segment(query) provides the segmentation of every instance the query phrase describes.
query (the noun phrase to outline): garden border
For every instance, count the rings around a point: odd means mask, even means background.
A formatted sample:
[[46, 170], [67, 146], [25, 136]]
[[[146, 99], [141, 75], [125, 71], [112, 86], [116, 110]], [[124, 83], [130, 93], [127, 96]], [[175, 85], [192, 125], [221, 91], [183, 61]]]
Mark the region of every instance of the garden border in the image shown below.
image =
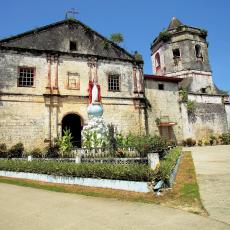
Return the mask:
[[19, 172], [5, 171], [0, 171], [0, 176], [6, 177], [10, 177], [23, 179], [27, 179], [45, 182], [65, 184], [78, 185], [96, 187], [107, 188], [130, 191], [147, 193], [152, 191], [149, 187], [148, 182], [124, 181], [126, 180], [115, 180], [103, 179], [87, 178], [71, 177], [57, 176], [44, 174], [30, 173]]

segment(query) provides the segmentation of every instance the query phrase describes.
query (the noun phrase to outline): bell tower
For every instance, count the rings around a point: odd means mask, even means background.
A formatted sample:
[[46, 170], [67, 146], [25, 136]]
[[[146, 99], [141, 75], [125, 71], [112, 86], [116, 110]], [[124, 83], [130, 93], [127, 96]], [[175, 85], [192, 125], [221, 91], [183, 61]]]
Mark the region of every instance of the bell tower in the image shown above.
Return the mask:
[[212, 74], [209, 62], [208, 53], [208, 44], [206, 40], [207, 35], [207, 31], [202, 29], [197, 28], [185, 25], [180, 21], [177, 18], [173, 17], [167, 29], [161, 32], [158, 36], [153, 42], [151, 46], [151, 57], [152, 61], [153, 71], [156, 75], [160, 75], [172, 77], [186, 78], [187, 85], [189, 85], [189, 91], [194, 92], [208, 93], [215, 92], [215, 87], [212, 80]]

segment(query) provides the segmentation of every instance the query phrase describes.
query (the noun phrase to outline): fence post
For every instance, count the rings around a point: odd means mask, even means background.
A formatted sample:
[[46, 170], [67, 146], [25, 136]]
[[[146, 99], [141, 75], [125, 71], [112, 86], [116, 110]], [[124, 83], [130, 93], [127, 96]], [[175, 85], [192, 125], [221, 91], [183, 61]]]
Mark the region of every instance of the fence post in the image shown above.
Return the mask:
[[75, 162], [76, 164], [80, 164], [81, 162], [81, 149], [80, 151], [75, 149], [74, 151], [73, 149], [73, 153], [75, 157]]
[[81, 154], [80, 156], [79, 154], [75, 156], [75, 162], [76, 164], [80, 164], [81, 162]]
[[30, 154], [27, 158], [29, 162], [31, 162], [33, 158]]
[[159, 163], [159, 154], [157, 153], [148, 153], [147, 157], [148, 159], [148, 163], [151, 169], [154, 169], [152, 170], [156, 169], [156, 168]]

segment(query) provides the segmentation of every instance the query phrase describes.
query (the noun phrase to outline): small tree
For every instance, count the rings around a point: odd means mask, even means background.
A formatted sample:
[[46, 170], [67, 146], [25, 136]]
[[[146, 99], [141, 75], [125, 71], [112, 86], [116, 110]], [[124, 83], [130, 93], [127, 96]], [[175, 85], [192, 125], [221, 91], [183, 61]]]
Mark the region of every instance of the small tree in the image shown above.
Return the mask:
[[120, 33], [112, 33], [110, 36], [110, 40], [117, 44], [119, 44], [123, 42], [124, 40], [124, 38], [122, 34]]
[[137, 51], [134, 52], [134, 57], [136, 61], [143, 61], [143, 58], [141, 54]]
[[69, 129], [65, 129], [67, 130], [64, 130], [64, 135], [57, 140], [58, 145], [61, 153], [62, 158], [63, 157], [69, 154], [73, 147], [72, 140], [73, 138], [71, 133]]

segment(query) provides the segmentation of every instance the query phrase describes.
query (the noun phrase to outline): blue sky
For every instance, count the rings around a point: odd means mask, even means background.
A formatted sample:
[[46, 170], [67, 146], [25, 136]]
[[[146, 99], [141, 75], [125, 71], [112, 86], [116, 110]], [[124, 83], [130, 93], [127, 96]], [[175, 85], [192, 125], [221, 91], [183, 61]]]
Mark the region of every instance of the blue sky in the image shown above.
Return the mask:
[[24, 0], [1, 0], [0, 11], [0, 38], [7, 37], [16, 34], [41, 26], [46, 25], [64, 19], [66, 10], [75, 7], [79, 12], [76, 18], [92, 28], [107, 37], [114, 32], [121, 32], [124, 36], [125, 40], [122, 46], [131, 52], [137, 50], [142, 54], [145, 62], [145, 73], [152, 73], [150, 58], [150, 44], [162, 29], [167, 27], [172, 17], [175, 16], [185, 24], [201, 28], [208, 29], [209, 55], [210, 61], [212, 68], [214, 80], [219, 88], [230, 91], [230, 76], [228, 68], [230, 65], [230, 0], [192, 0], [188, 1], [182, 0], [166, 0], [162, 1], [150, 0], [38, 0], [34, 1]]

